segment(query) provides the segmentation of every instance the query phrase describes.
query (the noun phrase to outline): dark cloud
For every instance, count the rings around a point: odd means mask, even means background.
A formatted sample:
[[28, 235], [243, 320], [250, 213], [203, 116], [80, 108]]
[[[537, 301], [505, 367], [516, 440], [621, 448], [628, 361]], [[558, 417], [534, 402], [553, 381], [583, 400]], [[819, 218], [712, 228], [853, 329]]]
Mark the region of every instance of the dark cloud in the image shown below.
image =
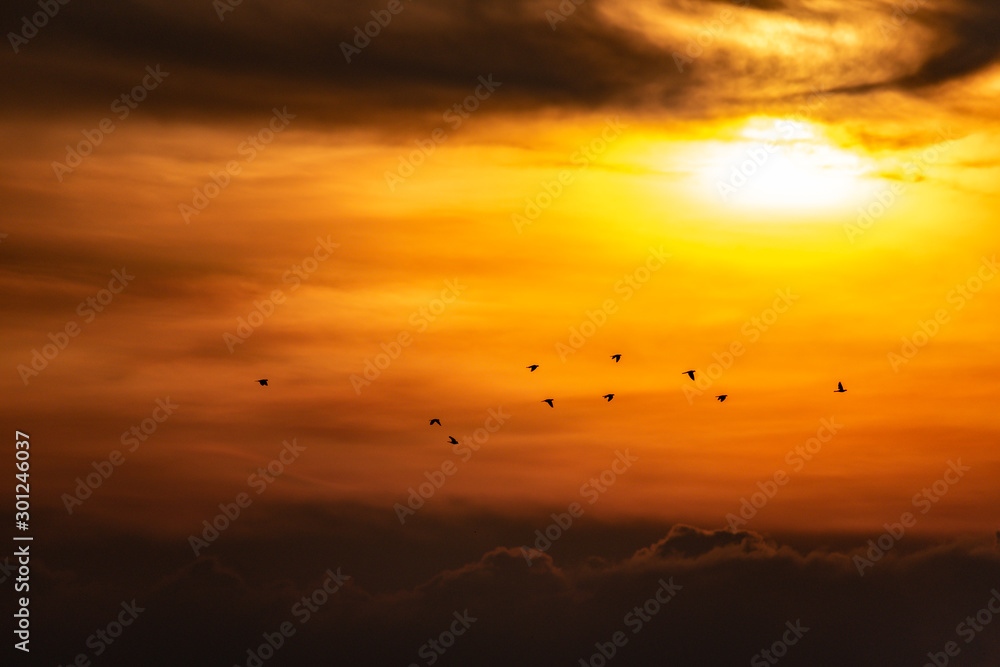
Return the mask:
[[[420, 648], [449, 628], [456, 612], [476, 619], [441, 659], [440, 664], [523, 665], [576, 664], [621, 630], [629, 640], [617, 659], [623, 664], [743, 664], [784, 635], [788, 622], [809, 628], [781, 662], [791, 665], [913, 665], [952, 640], [961, 643], [962, 665], [977, 665], [1000, 652], [1000, 637], [988, 626], [967, 645], [956, 633], [957, 625], [984, 607], [1000, 581], [1000, 556], [991, 539], [931, 546], [905, 540], [860, 576], [851, 557], [866, 554], [865, 537], [852, 537], [853, 548], [841, 550], [789, 546], [749, 531], [733, 533], [676, 525], [649, 547], [638, 542], [653, 526], [582, 525], [572, 528], [618, 545], [590, 550], [568, 531], [562, 551], [537, 555], [529, 565], [519, 547], [481, 547], [531, 529], [524, 520], [496, 515], [427, 518], [423, 525], [402, 527], [372, 508], [343, 506], [340, 513], [282, 509], [294, 522], [282, 529], [279, 516], [249, 515], [220, 537], [209, 554], [193, 560], [184, 540], [128, 537], [86, 521], [67, 524], [68, 534], [52, 534], [36, 573], [38, 657], [65, 663], [86, 648], [87, 636], [113, 619], [122, 602], [134, 600], [146, 611], [100, 659], [106, 665], [246, 664], [246, 652], [287, 621], [297, 630], [270, 664], [311, 665], [332, 658], [349, 665], [428, 664]], [[302, 601], [339, 570], [351, 578], [303, 623]], [[675, 594], [666, 604], [648, 602], [672, 586]], [[632, 545], [632, 555], [612, 556], [622, 545]], [[636, 606], [651, 614], [640, 625]], [[267, 538], [262, 522], [275, 529]]]
[[[32, 116], [73, 113], [80, 105], [99, 110], [139, 82], [147, 65], [161, 65], [171, 76], [143, 102], [143, 113], [166, 118], [223, 119], [266, 112], [273, 105], [288, 105], [312, 124], [407, 124], [427, 114], [438, 114], [473, 91], [479, 76], [491, 74], [503, 84], [488, 112], [617, 109], [706, 113], [739, 97], [760, 102], [807, 90], [821, 80], [829, 90], [861, 91], [882, 87], [916, 88], [942, 83], [980, 70], [997, 60], [997, 11], [991, 4], [964, 2], [939, 8], [924, 6], [897, 26], [892, 20], [895, 4], [868, 5], [855, 18], [850, 4], [798, 2], [706, 3], [671, 2], [643, 4], [652, 14], [630, 16], [599, 0], [582, 3], [553, 28], [545, 12], [558, 11], [559, 4], [530, 1], [449, 0], [428, 5], [409, 3], [348, 65], [341, 48], [383, 5], [341, 2], [274, 6], [242, 3], [220, 21], [210, 3], [116, 3], [100, 6], [68, 5], [15, 55], [8, 52], [1, 67], [9, 90], [7, 115]], [[732, 12], [733, 21], [710, 33], [711, 45], [682, 73], [673, 60], [724, 11]], [[751, 42], [731, 40], [735, 33], [769, 27], [768, 20], [796, 52], [794, 59]], [[38, 8], [31, 2], [17, 2], [5, 6], [1, 23], [12, 28]], [[855, 53], [836, 40], [853, 30], [865, 41]], [[645, 24], [640, 16], [661, 16], [668, 29]]]
[[647, 550], [641, 550], [636, 557], [663, 558], [677, 557], [696, 558], [718, 549], [727, 549], [734, 547], [745, 554], [759, 551], [770, 551], [759, 535], [748, 531], [730, 531], [724, 530], [706, 531], [686, 525], [675, 525], [666, 536]]
[[1000, 52], [1000, 42], [997, 38], [997, 32], [1000, 25], [1000, 8], [995, 3], [981, 0], [962, 4], [953, 11], [925, 15], [921, 9], [913, 16], [939, 31], [943, 25], [948, 26], [945, 36], [950, 32], [950, 38], [945, 41], [948, 46], [942, 51], [927, 59], [916, 73], [897, 82], [903, 87], [916, 88], [944, 83], [982, 70], [995, 63]]
[[[552, 105], [596, 106], [629, 97], [636, 101], [651, 81], [674, 81], [666, 89], [681, 86], [683, 78], [667, 69], [671, 56], [644, 45], [625, 32], [602, 23], [591, 6], [584, 5], [554, 33], [539, 4], [523, 2], [511, 8], [508, 3], [456, 0], [427, 8], [411, 3], [348, 65], [340, 43], [354, 40], [354, 28], [373, 20], [369, 12], [383, 7], [345, 3], [274, 7], [243, 5], [220, 23], [209, 5], [194, 2], [159, 9], [150, 4], [122, 3], [110, 9], [67, 8], [13, 59], [4, 64], [24, 106], [58, 112], [59, 102], [101, 105], [133, 87], [146, 65], [161, 64], [172, 76], [144, 105], [156, 113], [219, 117], [265, 109], [280, 102], [296, 109], [308, 108], [311, 116], [346, 122], [370, 116], [379, 109], [438, 110], [472, 93], [479, 76], [492, 74], [506, 86], [501, 107], [518, 108]], [[12, 24], [33, 8], [28, 2], [8, 7], [5, 23]]]
[[920, 25], [937, 36], [934, 42], [928, 46], [924, 58], [915, 71], [888, 78], [864, 83], [830, 87], [833, 93], [863, 94], [885, 90], [899, 90], [922, 94], [925, 89], [955, 81], [982, 71], [995, 64], [1000, 54], [1000, 43], [996, 39], [1000, 18], [1000, 7], [990, 2], [966, 0], [936, 11], [928, 6], [902, 3], [887, 5], [888, 12], [879, 19], [876, 26], [879, 33], [887, 40], [902, 40], [915, 25]]

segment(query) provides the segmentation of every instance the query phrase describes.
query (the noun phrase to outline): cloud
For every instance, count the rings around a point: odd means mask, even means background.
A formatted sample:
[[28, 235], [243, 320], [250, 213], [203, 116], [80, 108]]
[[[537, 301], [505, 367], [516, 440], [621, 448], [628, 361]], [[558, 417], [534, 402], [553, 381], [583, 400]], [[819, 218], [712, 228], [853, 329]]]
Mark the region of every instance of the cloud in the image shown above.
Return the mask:
[[[141, 113], [170, 120], [217, 121], [262, 113], [275, 104], [295, 108], [309, 125], [368, 125], [387, 130], [445, 110], [473, 90], [478, 76], [492, 73], [504, 84], [486, 114], [535, 112], [548, 109], [578, 112], [609, 108], [702, 116], [737, 106], [776, 102], [789, 95], [806, 94], [812, 86], [853, 93], [889, 88], [917, 91], [971, 75], [996, 62], [999, 47], [992, 37], [999, 11], [989, 2], [923, 3], [911, 14], [888, 2], [854, 3], [806, 0], [743, 3], [643, 2], [624, 6], [599, 0], [588, 0], [553, 27], [546, 15], [560, 4], [535, 0], [449, 0], [427, 5], [409, 2], [349, 64], [340, 44], [352, 41], [355, 28], [373, 20], [368, 7], [350, 3], [299, 3], [280, 7], [240, 5], [220, 23], [210, 3], [116, 3], [99, 9], [84, 5], [65, 8], [19, 53], [0, 64], [10, 90], [7, 117], [71, 114], [81, 107], [100, 109], [137, 84], [145, 66], [159, 64], [172, 75], [143, 102]], [[4, 24], [15, 27], [35, 4], [18, 2], [5, 8]], [[676, 55], [699, 54], [680, 72]]]
[[706, 531], [690, 526], [679, 524], [672, 527], [668, 535], [648, 549], [640, 550], [636, 555], [636, 559], [651, 558], [667, 559], [672, 557], [685, 558], [697, 558], [719, 549], [729, 551], [734, 548], [738, 551], [747, 554], [761, 552], [766, 554], [773, 553], [773, 549], [769, 548], [760, 535], [750, 531], [732, 531], [722, 530]]
[[[408, 553], [414, 563], [428, 547], [399, 550], [402, 543], [423, 544], [433, 533], [374, 540], [370, 529], [384, 533], [361, 507], [358, 520], [317, 515], [284, 532], [269, 542], [248, 533], [224, 535], [225, 547], [215, 555], [169, 569], [169, 563], [185, 559], [171, 543], [104, 534], [98, 539], [109, 548], [103, 568], [90, 568], [84, 561], [40, 570], [40, 603], [33, 611], [47, 640], [39, 649], [46, 659], [65, 661], [84, 647], [84, 640], [124, 600], [135, 598], [147, 611], [102, 660], [102, 664], [245, 664], [246, 650], [263, 642], [261, 635], [290, 620], [296, 629], [274, 664], [307, 665], [332, 654], [354, 665], [426, 664], [417, 651], [449, 628], [456, 612], [477, 619], [446, 653], [441, 664], [526, 665], [575, 664], [621, 630], [629, 640], [619, 656], [622, 663], [739, 664], [782, 637], [788, 621], [809, 628], [799, 643], [789, 648], [787, 665], [918, 664], [928, 651], [940, 651], [947, 641], [960, 641], [955, 627], [985, 606], [1000, 578], [1000, 556], [991, 538], [929, 546], [905, 541], [860, 576], [850, 557], [868, 549], [859, 537], [853, 549], [796, 548], [751, 531], [729, 532], [674, 524], [662, 539], [618, 559], [578, 550], [572, 557], [540, 555], [530, 565], [515, 547], [495, 547], [458, 566], [445, 568], [414, 585], [384, 587], [396, 559], [379, 552]], [[467, 516], [450, 522], [453, 530], [434, 536], [432, 562], [452, 561], [474, 525], [489, 534], [502, 525], [517, 526], [518, 520]], [[304, 624], [294, 605], [318, 588], [338, 566], [350, 579]], [[996, 654], [1000, 640], [990, 627], [961, 650], [969, 664]], [[676, 595], [666, 604], [647, 604], [665, 584], [676, 588]], [[635, 609], [657, 610], [637, 629]], [[384, 562], [378, 567], [351, 568], [372, 555]], [[627, 541], [639, 537], [608, 525]], [[159, 552], [151, 568], [143, 555]]]

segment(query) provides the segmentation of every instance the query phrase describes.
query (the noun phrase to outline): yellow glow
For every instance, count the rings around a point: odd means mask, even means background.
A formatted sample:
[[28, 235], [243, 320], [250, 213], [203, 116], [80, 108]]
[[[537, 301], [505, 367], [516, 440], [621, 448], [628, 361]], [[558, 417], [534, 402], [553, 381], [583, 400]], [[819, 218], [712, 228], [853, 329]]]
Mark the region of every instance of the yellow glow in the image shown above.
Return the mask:
[[725, 206], [801, 210], [823, 208], [851, 204], [864, 196], [869, 188], [863, 177], [870, 168], [860, 156], [840, 148], [830, 141], [817, 126], [807, 122], [768, 118], [750, 120], [739, 132], [735, 140], [727, 142], [714, 142], [706, 148], [701, 174], [703, 183], [710, 191], [710, 196]]

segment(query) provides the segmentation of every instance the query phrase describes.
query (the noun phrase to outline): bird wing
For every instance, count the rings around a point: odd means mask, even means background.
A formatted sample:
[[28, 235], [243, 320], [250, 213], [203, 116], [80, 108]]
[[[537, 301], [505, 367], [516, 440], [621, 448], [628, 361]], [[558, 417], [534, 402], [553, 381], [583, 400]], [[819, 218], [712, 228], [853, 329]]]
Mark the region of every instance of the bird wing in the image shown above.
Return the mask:
[[839, 390], [843, 390], [843, 386], [841, 382], [838, 382], [838, 388]]

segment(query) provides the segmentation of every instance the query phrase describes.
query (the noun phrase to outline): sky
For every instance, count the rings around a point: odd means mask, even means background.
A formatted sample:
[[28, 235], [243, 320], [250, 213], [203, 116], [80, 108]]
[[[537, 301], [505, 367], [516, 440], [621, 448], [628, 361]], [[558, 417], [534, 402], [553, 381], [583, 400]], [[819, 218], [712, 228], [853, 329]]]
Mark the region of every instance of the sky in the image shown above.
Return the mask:
[[6, 430], [30, 442], [30, 517], [15, 516], [15, 482], [2, 491], [11, 537], [30, 535], [30, 588], [16, 588], [19, 540], [0, 551], [0, 582], [12, 614], [30, 598], [30, 652], [11, 647], [13, 664], [80, 665], [652, 665], [996, 665], [1000, 659], [1000, 553], [997, 433], [1000, 170], [998, 5], [984, 0], [635, 0], [377, 0], [373, 2], [17, 2], [5, 4], [0, 156], [3, 401]]

